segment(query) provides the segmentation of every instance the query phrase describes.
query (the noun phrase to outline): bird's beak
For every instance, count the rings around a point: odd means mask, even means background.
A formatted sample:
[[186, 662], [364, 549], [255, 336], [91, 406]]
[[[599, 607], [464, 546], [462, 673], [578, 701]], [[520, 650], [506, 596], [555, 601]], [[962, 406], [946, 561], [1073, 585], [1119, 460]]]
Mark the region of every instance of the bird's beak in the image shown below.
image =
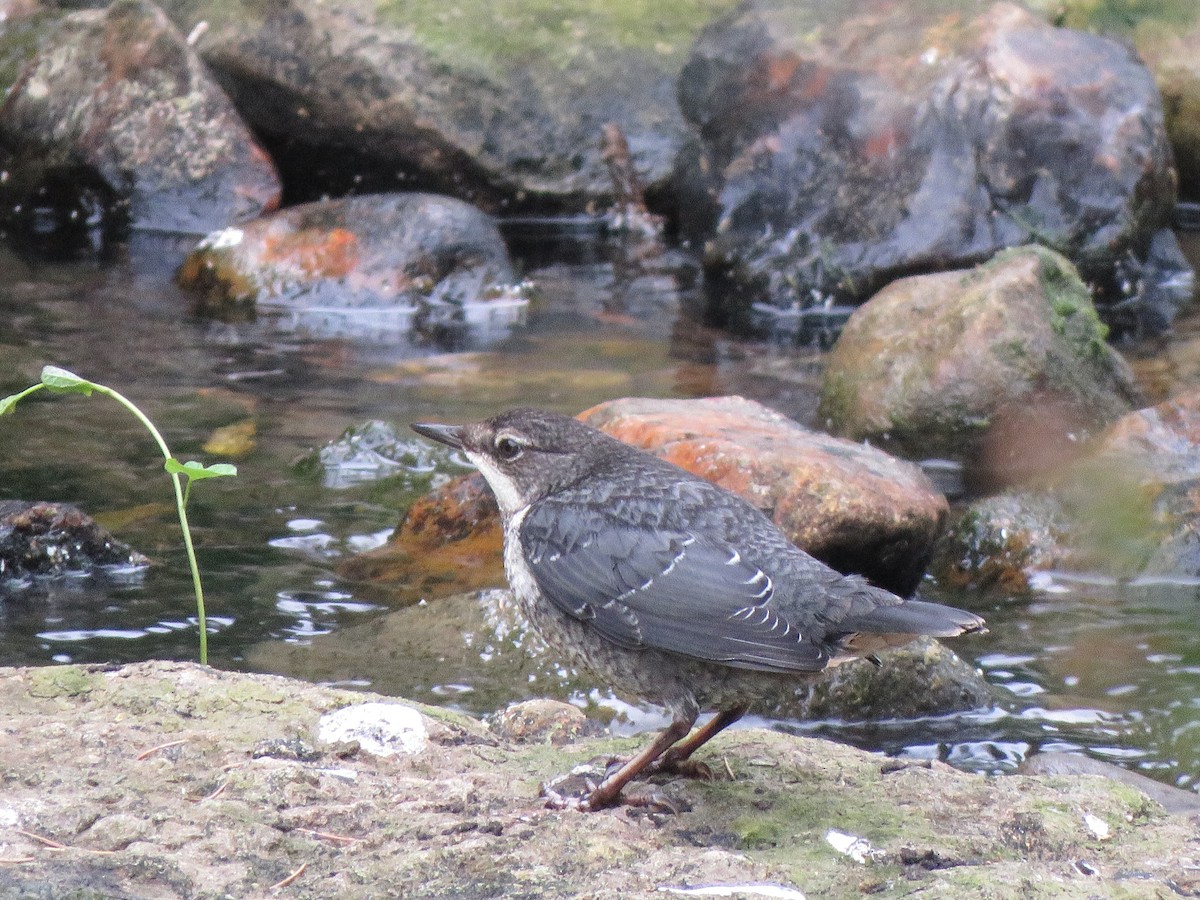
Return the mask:
[[419, 434], [428, 438], [456, 449], [463, 449], [463, 426], [429, 423], [413, 423], [410, 427]]

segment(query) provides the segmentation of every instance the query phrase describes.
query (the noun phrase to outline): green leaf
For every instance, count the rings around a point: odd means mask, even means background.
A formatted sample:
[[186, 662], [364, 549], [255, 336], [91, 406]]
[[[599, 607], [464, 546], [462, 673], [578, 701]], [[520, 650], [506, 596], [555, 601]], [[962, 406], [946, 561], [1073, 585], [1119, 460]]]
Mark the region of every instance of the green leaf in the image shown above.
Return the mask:
[[236, 466], [225, 463], [219, 463], [205, 466], [196, 461], [189, 461], [181, 464], [176, 458], [170, 458], [164, 463], [164, 467], [168, 473], [185, 475], [192, 480], [199, 480], [217, 477], [236, 476], [237, 472]]
[[11, 413], [19, 401], [31, 394], [43, 388], [45, 386], [39, 383], [28, 388], [16, 394], [11, 395], [0, 400], [0, 416]]
[[93, 383], [67, 370], [52, 365], [48, 365], [43, 368], [41, 375], [41, 381], [48, 388], [57, 392], [69, 392], [89, 395], [97, 388]]

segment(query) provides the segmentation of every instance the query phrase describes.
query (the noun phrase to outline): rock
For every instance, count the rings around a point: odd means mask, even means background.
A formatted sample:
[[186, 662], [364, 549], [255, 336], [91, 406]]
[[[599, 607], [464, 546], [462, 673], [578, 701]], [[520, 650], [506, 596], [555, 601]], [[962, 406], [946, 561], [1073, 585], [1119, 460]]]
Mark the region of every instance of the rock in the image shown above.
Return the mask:
[[451, 480], [410, 505], [398, 530], [383, 548], [346, 559], [338, 568], [339, 575], [352, 581], [368, 581], [387, 585], [401, 597], [413, 601], [428, 596], [443, 596], [465, 590], [503, 585], [504, 581], [501, 525], [494, 499], [480, 474], [472, 473]]
[[180, 284], [199, 293], [205, 307], [216, 310], [250, 304], [265, 312], [273, 309], [292, 318], [293, 326], [325, 337], [346, 333], [382, 340], [400, 340], [413, 331], [428, 338], [458, 345], [469, 335], [503, 336], [523, 315], [528, 302], [517, 285], [504, 243], [492, 219], [461, 200], [425, 194], [363, 195], [291, 207], [271, 216], [209, 234], [189, 255], [177, 273]]
[[1126, 569], [1134, 569], [1142, 558], [1141, 574], [1163, 577], [1200, 577], [1200, 535], [1196, 534], [1200, 513], [1200, 391], [1193, 391], [1123, 417], [1101, 435], [1092, 453], [1064, 480], [1058, 491], [1076, 504], [1076, 514], [1084, 523], [1091, 520], [1089, 489], [1100, 482], [1114, 499], [1115, 512], [1112, 536], [1103, 530], [1099, 536], [1106, 538], [1094, 552], [1109, 558], [1111, 548], [1129, 531], [1134, 538], [1122, 558], [1127, 560]]
[[1182, 195], [1200, 199], [1200, 8], [1190, 0], [1166, 0], [1152, 4], [1127, 4], [1099, 3], [1090, 0], [1041, 0], [1035, 3], [1067, 27], [1086, 29], [1113, 36], [1131, 43], [1154, 76], [1162, 95], [1167, 127], [1179, 175]]
[[756, 303], [766, 312], [860, 302], [898, 276], [963, 267], [1014, 245], [1035, 242], [1060, 250], [1113, 302], [1123, 299], [1114, 266], [1128, 253], [1144, 259], [1154, 234], [1168, 223], [1177, 187], [1159, 94], [1152, 76], [1125, 45], [1096, 35], [1051, 26], [1012, 3], [890, 4], [861, 0], [833, 7], [780, 0], [745, 3], [701, 32], [680, 78], [680, 106], [700, 137], [680, 155], [677, 167], [683, 232], [705, 245], [706, 267], [720, 283], [711, 294], [715, 317], [736, 326], [752, 324]]
[[936, 577], [949, 585], [983, 587], [996, 586], [1013, 592], [1027, 589], [1029, 572], [1058, 569], [1106, 572], [1116, 577], [1190, 578], [1200, 576], [1200, 450], [1200, 392], [1193, 392], [1129, 414], [1115, 422], [1087, 447], [1087, 453], [1047, 479], [1040, 489], [976, 501], [963, 514], [938, 549], [933, 567]]
[[675, 79], [695, 31], [732, 0], [708, 0], [613, 7], [505, 5], [459, 0], [449, 7], [284, 0], [265, 9], [253, 2], [212, 4], [167, 0], [164, 5], [185, 32], [203, 20], [208, 26], [196, 46], [256, 130], [264, 136], [290, 183], [304, 200], [356, 191], [431, 190], [460, 197], [491, 211], [579, 212], [607, 205], [614, 193], [599, 142], [604, 124], [616, 123], [628, 138], [636, 167], [652, 188], [661, 188], [687, 131], [675, 99]]
[[581, 419], [628, 443], [648, 451], [743, 497], [766, 513], [794, 543], [840, 571], [863, 574], [877, 584], [901, 594], [911, 593], [920, 581], [947, 512], [946, 502], [917, 467], [872, 448], [809, 430], [755, 402], [737, 396], [696, 400], [666, 400], [627, 398], [605, 403], [579, 414]]
[[104, 566], [144, 566], [148, 564], [146, 557], [121, 542], [80, 509], [70, 504], [8, 500], [0, 500], [0, 582], [32, 576], [58, 576], [70, 573], [85, 572]]
[[353, 704], [324, 714], [318, 724], [318, 741], [328, 744], [356, 742], [362, 751], [374, 756], [414, 755], [423, 752], [428, 746], [428, 730], [419, 711], [410, 706], [396, 703], [367, 702]]
[[1101, 760], [1097, 760], [1079, 753], [1053, 752], [1041, 752], [1028, 757], [1019, 768], [1021, 774], [1043, 776], [1097, 776], [1131, 786], [1159, 804], [1167, 813], [1195, 816], [1200, 816], [1200, 795], [1192, 791], [1184, 790], [1161, 783], [1141, 774]]
[[[520, 614], [506, 589], [459, 594], [399, 610], [366, 624], [313, 637], [306, 647], [283, 641], [263, 642], [245, 654], [249, 666], [329, 683], [369, 682], [371, 689], [433, 703], [453, 696], [456, 707], [483, 716], [517, 703], [518, 709], [497, 714], [497, 728], [510, 739], [527, 732], [552, 736], [576, 729], [576, 714], [557, 714], [558, 706], [528, 708], [520, 704], [526, 700], [586, 702], [592, 723], [620, 715], [640, 723], [643, 729], [659, 726], [659, 711], [635, 697], [613, 698], [609, 686], [555, 656]], [[855, 722], [940, 715], [996, 707], [1000, 697], [977, 670], [930, 638], [879, 653], [880, 667], [866, 660], [840, 665], [814, 686], [782, 680], [775, 693], [754, 706], [753, 713], [777, 720], [796, 722], [819, 719]]]
[[880, 665], [862, 659], [838, 666], [824, 679], [802, 690], [795, 700], [777, 708], [754, 709], [756, 713], [801, 720], [865, 721], [895, 719], [912, 719], [973, 710], [989, 709], [999, 705], [1000, 693], [990, 686], [981, 673], [935, 639], [924, 637], [906, 646], [879, 653]]
[[8, 151], [3, 162], [9, 176], [0, 187], [0, 202], [32, 229], [39, 209], [67, 220], [93, 197], [109, 233], [117, 233], [124, 222], [136, 229], [200, 233], [257, 216], [279, 205], [280, 185], [274, 167], [191, 48], [158, 7], [144, 0], [118, 0], [105, 10], [83, 10], [63, 17], [12, 88], [0, 112], [0, 140]]
[[[874, 449], [813, 432], [752, 401], [729, 397], [700, 400], [661, 400], [630, 398], [603, 403], [580, 414], [581, 420], [727, 488], [760, 508], [798, 545], [840, 571], [860, 573], [892, 591], [909, 594], [919, 582], [947, 512], [946, 500], [935, 491], [919, 468]], [[367, 577], [385, 577], [390, 561], [429, 551], [455, 553], [455, 544], [473, 561], [481, 553], [494, 554], [498, 566], [502, 542], [497, 511], [481, 476], [474, 474], [451, 482], [414, 504], [394, 540], [372, 558], [381, 566], [368, 576], [358, 560], [348, 565]]]
[[589, 721], [583, 712], [577, 707], [565, 702], [540, 698], [513, 703], [498, 712], [491, 719], [491, 727], [503, 739], [517, 743], [533, 743], [561, 745], [574, 740], [595, 729], [588, 729]]
[[[429, 751], [382, 760], [359, 754], [340, 759], [330, 751], [313, 761], [251, 757], [264, 739], [314, 735], [321, 714], [348, 704], [387, 699], [269, 676], [237, 673], [173, 662], [148, 662], [120, 667], [67, 667], [94, 687], [86, 693], [48, 695], [38, 689], [58, 667], [0, 670], [0, 754], [5, 766], [6, 858], [22, 860], [0, 868], [0, 892], [10, 896], [215, 897], [288, 896], [353, 899], [384, 896], [579, 896], [649, 900], [712, 886], [826, 897], [912, 894], [962, 898], [1085, 895], [1171, 896], [1194, 885], [1194, 823], [1169, 815], [1134, 788], [1093, 777], [1068, 775], [986, 777], [958, 772], [940, 763], [883, 774], [883, 757], [833, 743], [752, 728], [724, 731], [697, 756], [725, 775], [709, 782], [670, 778], [655, 785], [678, 800], [675, 814], [625, 808], [594, 814], [545, 809], [537, 785], [591, 758], [631, 752], [641, 739], [589, 738], [554, 747], [510, 744], [454, 711], [421, 707], [431, 726]], [[831, 828], [861, 837], [873, 847], [871, 861], [860, 865], [824, 845]], [[1111, 837], [1098, 843], [1083, 816], [1107, 823]], [[37, 837], [53, 839], [69, 849], [49, 850]]]
[[341, 489], [389, 478], [397, 479], [409, 490], [431, 486], [440, 486], [450, 478], [443, 470], [453, 466], [448, 453], [415, 436], [399, 435], [394, 426], [378, 419], [347, 428], [339, 438], [300, 459], [293, 468], [300, 474], [320, 479], [325, 488]]
[[[1088, 429], [1097, 430], [1127, 411], [1138, 396], [1129, 367], [1105, 342], [1106, 330], [1097, 317], [1086, 288], [1067, 259], [1041, 247], [1007, 250], [977, 269], [906, 278], [893, 283], [854, 312], [826, 363], [819, 414], [834, 434], [873, 442], [907, 455], [964, 457], [991, 481], [1012, 482], [1052, 466], [1071, 453]], [[1040, 461], [1033, 453], [1044, 453], [1048, 441], [1054, 450]]]
[[954, 589], [992, 589], [1007, 594], [1024, 594], [1030, 590], [1030, 573], [1068, 566], [1077, 552], [1069, 545], [1075, 533], [1072, 522], [1059, 502], [1051, 495], [1028, 491], [1002, 494], [974, 501], [962, 514], [939, 543], [931, 567], [931, 572], [940, 583]]

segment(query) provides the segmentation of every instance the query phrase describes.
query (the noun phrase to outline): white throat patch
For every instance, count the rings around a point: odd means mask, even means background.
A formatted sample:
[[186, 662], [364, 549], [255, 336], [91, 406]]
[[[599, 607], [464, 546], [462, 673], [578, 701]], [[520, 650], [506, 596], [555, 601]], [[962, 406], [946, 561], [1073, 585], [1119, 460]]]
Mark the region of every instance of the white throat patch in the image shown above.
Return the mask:
[[515, 515], [520, 509], [527, 505], [520, 496], [515, 483], [508, 475], [500, 470], [490, 458], [475, 452], [464, 451], [469, 460], [477, 467], [488, 483], [496, 497], [498, 505], [505, 518]]

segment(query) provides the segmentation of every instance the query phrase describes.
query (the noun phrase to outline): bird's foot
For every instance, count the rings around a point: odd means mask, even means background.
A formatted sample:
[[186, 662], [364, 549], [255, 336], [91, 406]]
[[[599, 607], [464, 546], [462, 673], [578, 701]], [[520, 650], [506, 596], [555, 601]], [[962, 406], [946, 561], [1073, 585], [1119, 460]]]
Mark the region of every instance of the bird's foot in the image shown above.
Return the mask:
[[587, 812], [618, 806], [637, 808], [653, 812], [677, 814], [691, 808], [686, 803], [667, 797], [657, 786], [645, 784], [628, 785], [623, 789], [613, 790], [607, 778], [620, 768], [621, 760], [601, 759], [579, 765], [567, 773], [542, 784], [540, 792], [548, 809], [572, 809]]
[[664, 756], [650, 765], [647, 770], [647, 774], [664, 774], [710, 781], [715, 779], [714, 773], [708, 765], [702, 762], [690, 759], [674, 759]]

